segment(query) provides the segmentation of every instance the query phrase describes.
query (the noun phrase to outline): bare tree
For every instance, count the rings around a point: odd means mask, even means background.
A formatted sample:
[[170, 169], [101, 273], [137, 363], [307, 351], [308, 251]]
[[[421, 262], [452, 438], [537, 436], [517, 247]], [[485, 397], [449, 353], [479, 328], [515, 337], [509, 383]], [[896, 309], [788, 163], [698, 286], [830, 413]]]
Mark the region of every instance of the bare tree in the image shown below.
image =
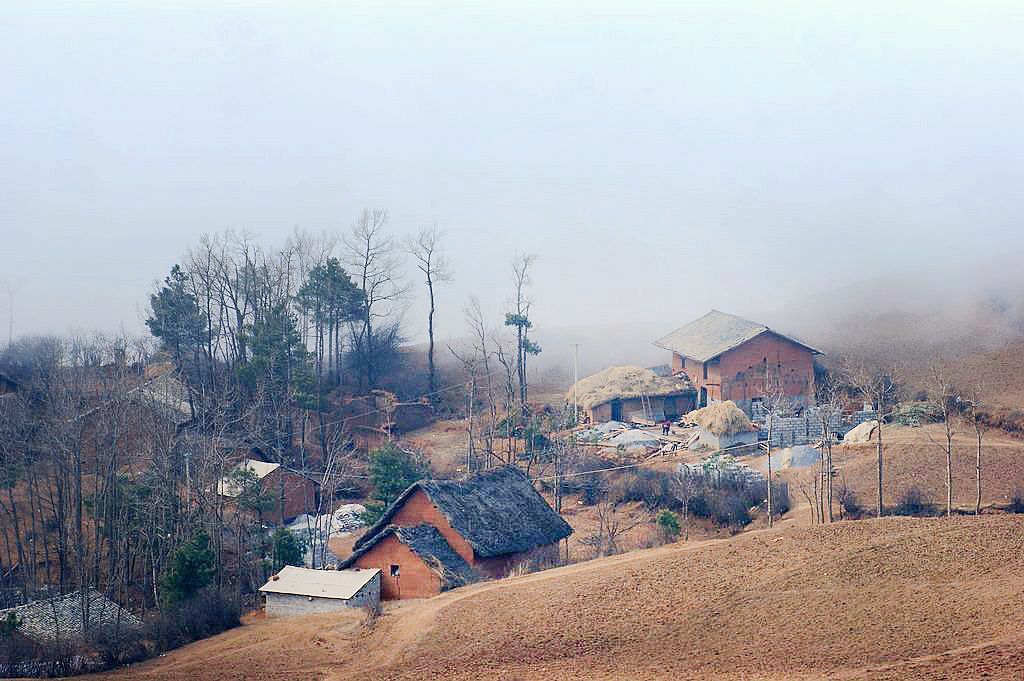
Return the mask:
[[792, 408], [792, 401], [785, 391], [780, 366], [772, 367], [765, 361], [764, 368], [764, 376], [765, 386], [762, 406], [766, 414], [767, 436], [766, 448], [767, 474], [767, 504], [768, 526], [772, 528], [774, 511], [773, 504], [773, 491], [772, 450], [776, 432], [776, 420]]
[[619, 552], [622, 535], [640, 525], [642, 521], [626, 523], [615, 502], [606, 500], [596, 506], [598, 526], [595, 532], [581, 540], [580, 543], [593, 549], [596, 557], [612, 555]]
[[863, 360], [849, 360], [847, 372], [853, 384], [864, 398], [872, 403], [878, 419], [878, 427], [876, 431], [877, 478], [877, 493], [876, 513], [879, 518], [884, 514], [883, 483], [884, 474], [883, 457], [883, 424], [898, 394], [897, 369], [894, 365], [867, 362]]
[[484, 447], [487, 455], [488, 467], [494, 454], [494, 438], [497, 421], [497, 407], [494, 386], [494, 377], [495, 373], [492, 350], [488, 346], [489, 341], [494, 335], [487, 327], [479, 300], [471, 293], [463, 310], [466, 322], [471, 331], [473, 348], [483, 375], [481, 379], [488, 412], [488, 419], [487, 426], [484, 436]]
[[821, 498], [826, 509], [829, 523], [834, 521], [833, 498], [833, 483], [835, 472], [832, 459], [833, 446], [836, 436], [833, 426], [834, 420], [841, 414], [842, 406], [842, 397], [834, 379], [830, 374], [816, 382], [817, 416], [822, 433], [821, 460], [821, 473], [822, 479]]
[[361, 325], [356, 334], [356, 341], [361, 354], [364, 384], [367, 389], [374, 387], [377, 378], [378, 350], [379, 339], [375, 334], [377, 321], [397, 316], [409, 292], [407, 284], [400, 278], [401, 260], [398, 256], [398, 248], [393, 238], [386, 234], [388, 215], [385, 209], [366, 209], [352, 228], [352, 232], [342, 238], [347, 260], [357, 284], [363, 293]]
[[403, 244], [404, 250], [414, 257], [417, 267], [425, 277], [429, 301], [428, 324], [428, 378], [429, 392], [433, 401], [437, 389], [434, 356], [434, 321], [436, 308], [434, 286], [438, 284], [451, 281], [452, 274], [440, 244], [445, 233], [435, 225], [421, 229], [418, 235], [407, 237]]
[[513, 310], [506, 314], [505, 325], [516, 328], [516, 371], [518, 382], [520, 407], [524, 416], [527, 410], [528, 386], [527, 356], [539, 354], [541, 348], [529, 339], [528, 335], [532, 325], [529, 315], [532, 303], [527, 290], [531, 284], [530, 269], [537, 257], [535, 254], [516, 255], [512, 262], [514, 292], [511, 304]]
[[929, 399], [939, 415], [943, 426], [944, 441], [940, 446], [944, 452], [946, 461], [946, 515], [951, 517], [953, 508], [953, 488], [952, 465], [953, 438], [956, 433], [956, 415], [959, 410], [960, 400], [959, 392], [945, 370], [940, 365], [936, 364], [931, 367], [930, 372], [928, 391]]
[[968, 392], [964, 401], [962, 416], [974, 431], [976, 442], [976, 483], [975, 516], [980, 515], [982, 499], [982, 467], [983, 439], [987, 428], [984, 397], [984, 386], [978, 382]]

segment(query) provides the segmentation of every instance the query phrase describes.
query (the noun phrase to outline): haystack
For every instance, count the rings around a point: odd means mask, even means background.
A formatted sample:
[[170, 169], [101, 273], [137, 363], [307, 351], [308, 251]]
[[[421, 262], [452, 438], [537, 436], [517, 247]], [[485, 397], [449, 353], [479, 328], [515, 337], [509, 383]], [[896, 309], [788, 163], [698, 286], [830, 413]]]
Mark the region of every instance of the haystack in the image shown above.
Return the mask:
[[575, 388], [577, 401], [582, 409], [589, 410], [616, 399], [631, 399], [643, 397], [665, 397], [685, 394], [693, 390], [693, 386], [685, 376], [677, 376], [665, 377], [659, 376], [652, 370], [634, 366], [608, 367], [596, 374], [581, 379], [568, 391], [566, 399], [572, 402]]
[[878, 420], [869, 420], [861, 423], [845, 434], [843, 438], [843, 443], [865, 443], [870, 442], [875, 430], [879, 424]]
[[683, 421], [701, 426], [717, 436], [728, 436], [743, 432], [752, 430], [753, 426], [746, 414], [731, 400], [713, 403], [703, 408], [691, 412], [683, 416]]

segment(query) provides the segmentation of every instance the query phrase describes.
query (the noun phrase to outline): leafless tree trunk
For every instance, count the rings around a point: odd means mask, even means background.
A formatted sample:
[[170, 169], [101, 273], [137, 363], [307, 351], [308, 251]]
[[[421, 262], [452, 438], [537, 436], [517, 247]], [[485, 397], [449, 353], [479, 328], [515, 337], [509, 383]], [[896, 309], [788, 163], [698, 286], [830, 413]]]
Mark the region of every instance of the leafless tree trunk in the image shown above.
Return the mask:
[[944, 369], [936, 364], [930, 369], [929, 394], [929, 399], [940, 415], [943, 427], [944, 442], [941, 446], [944, 452], [946, 461], [946, 517], [952, 516], [953, 506], [953, 489], [952, 466], [953, 438], [956, 432], [956, 415], [961, 399], [958, 391]]
[[418, 268], [424, 276], [429, 298], [428, 326], [428, 376], [429, 392], [432, 401], [436, 399], [437, 384], [434, 357], [434, 321], [436, 308], [434, 286], [437, 284], [451, 281], [452, 275], [446, 258], [441, 249], [441, 243], [444, 233], [435, 225], [423, 229], [414, 237], [408, 237], [405, 241], [403, 247], [414, 259]]
[[897, 368], [891, 365], [873, 364], [863, 361], [848, 361], [848, 375], [863, 397], [871, 402], [878, 418], [878, 426], [876, 432], [877, 480], [877, 494], [876, 513], [879, 518], [884, 514], [883, 483], [884, 478], [883, 471], [883, 426], [889, 410], [897, 395], [898, 385], [896, 378]]
[[353, 268], [354, 277], [364, 296], [362, 307], [362, 324], [356, 337], [363, 353], [363, 380], [367, 390], [376, 385], [376, 340], [374, 333], [376, 321], [399, 313], [402, 304], [408, 295], [410, 289], [400, 278], [401, 262], [394, 239], [385, 233], [388, 220], [387, 211], [380, 209], [364, 210], [351, 232], [342, 239], [348, 264]]

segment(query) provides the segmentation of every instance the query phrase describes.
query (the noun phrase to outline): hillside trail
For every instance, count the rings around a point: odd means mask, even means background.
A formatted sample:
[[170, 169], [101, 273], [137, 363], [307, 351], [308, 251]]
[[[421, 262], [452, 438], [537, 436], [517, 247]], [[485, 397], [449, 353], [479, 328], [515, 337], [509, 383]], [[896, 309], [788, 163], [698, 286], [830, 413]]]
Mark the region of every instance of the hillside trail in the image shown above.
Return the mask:
[[[346, 677], [356, 668], [378, 670], [394, 668], [402, 662], [403, 655], [416, 648], [416, 644], [430, 631], [440, 613], [454, 604], [487, 592], [565, 578], [615, 566], [650, 560], [661, 556], [678, 555], [733, 541], [737, 536], [752, 534], [777, 534], [791, 528], [801, 528], [811, 524], [808, 520], [798, 520], [810, 513], [806, 502], [803, 509], [797, 505], [771, 527], [763, 527], [746, 530], [735, 536], [679, 542], [654, 548], [628, 552], [544, 570], [526, 575], [491, 581], [465, 587], [430, 598], [399, 601], [387, 604], [385, 611], [374, 626], [372, 644], [364, 644], [358, 658], [351, 661], [345, 672]], [[338, 679], [342, 676], [327, 676]]]

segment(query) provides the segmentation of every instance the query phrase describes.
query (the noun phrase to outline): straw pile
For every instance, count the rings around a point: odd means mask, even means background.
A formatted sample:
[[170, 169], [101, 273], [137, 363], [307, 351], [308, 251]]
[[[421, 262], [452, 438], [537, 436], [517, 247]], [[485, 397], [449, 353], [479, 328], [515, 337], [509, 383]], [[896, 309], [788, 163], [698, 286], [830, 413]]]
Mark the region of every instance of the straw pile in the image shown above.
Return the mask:
[[[652, 370], [634, 366], [610, 367], [598, 373], [579, 380], [574, 386], [580, 408], [590, 409], [616, 399], [628, 399], [645, 397], [664, 397], [684, 394], [693, 390], [693, 386], [685, 376], [667, 377], [658, 376]], [[570, 388], [566, 399], [571, 402], [573, 398], [573, 388]]]
[[691, 412], [682, 417], [685, 422], [702, 426], [716, 436], [731, 435], [752, 430], [754, 426], [746, 415], [732, 400], [713, 403], [703, 408]]

